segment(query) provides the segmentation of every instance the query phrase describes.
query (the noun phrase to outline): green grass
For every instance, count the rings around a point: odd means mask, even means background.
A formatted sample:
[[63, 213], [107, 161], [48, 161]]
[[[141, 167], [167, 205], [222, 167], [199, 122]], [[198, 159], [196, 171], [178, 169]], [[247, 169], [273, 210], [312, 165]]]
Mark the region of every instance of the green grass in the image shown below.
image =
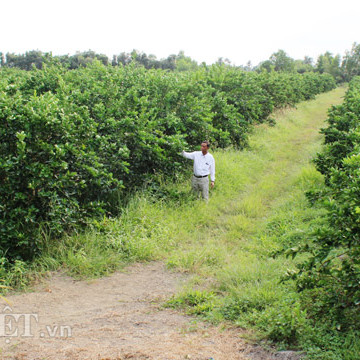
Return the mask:
[[[279, 283], [285, 271], [295, 268], [297, 259], [271, 256], [285, 246], [296, 246], [311, 227], [322, 219], [322, 210], [310, 207], [304, 195], [306, 190], [322, 186], [322, 178], [311, 163], [311, 159], [320, 151], [322, 138], [318, 130], [324, 126], [328, 108], [341, 102], [346, 89], [339, 88], [331, 92], [320, 95], [314, 100], [299, 104], [297, 109], [290, 109], [274, 114], [277, 126], [261, 125], [256, 127], [250, 137], [249, 148], [241, 152], [230, 149], [213, 152], [217, 170], [215, 187], [211, 192], [210, 202], [206, 204], [193, 198], [190, 192], [190, 180], [187, 173], [180, 182], [160, 185], [168, 196], [164, 197], [161, 191], [140, 193], [133, 197], [118, 219], [94, 220], [86, 233], [65, 237], [60, 241], [47, 240], [42, 255], [29, 271], [43, 272], [62, 268], [73, 276], [85, 278], [103, 276], [133, 261], [163, 260], [169, 268], [191, 273], [195, 275], [180, 294], [170, 300], [168, 305], [184, 307], [192, 314], [200, 314], [213, 322], [230, 321], [242, 327], [256, 330], [259, 338], [264, 337], [275, 342], [280, 346], [306, 349], [313, 359], [335, 359], [346, 348], [348, 354], [355, 353], [360, 345], [355, 334], [348, 334], [346, 339], [340, 340], [331, 329], [320, 329], [313, 326], [300, 305], [300, 297], [294, 290], [291, 282]], [[18, 263], [18, 282], [24, 283], [24, 269]], [[356, 359], [347, 354], [346, 359]], [[189, 161], [189, 174], [192, 165]]]

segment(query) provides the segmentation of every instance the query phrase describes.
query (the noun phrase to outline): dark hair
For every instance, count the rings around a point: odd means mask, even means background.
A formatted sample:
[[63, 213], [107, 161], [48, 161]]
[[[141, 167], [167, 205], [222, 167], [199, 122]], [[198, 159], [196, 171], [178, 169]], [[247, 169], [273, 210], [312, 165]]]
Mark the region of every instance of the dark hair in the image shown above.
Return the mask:
[[206, 144], [209, 149], [210, 145], [210, 142], [206, 140], [201, 142], [203, 143], [201, 144]]

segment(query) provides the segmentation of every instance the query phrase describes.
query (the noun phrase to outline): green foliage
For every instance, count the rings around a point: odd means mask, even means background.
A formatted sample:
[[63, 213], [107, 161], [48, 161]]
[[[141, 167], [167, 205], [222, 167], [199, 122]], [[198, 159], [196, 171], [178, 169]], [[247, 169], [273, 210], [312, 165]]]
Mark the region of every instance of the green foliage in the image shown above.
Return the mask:
[[317, 168], [325, 177], [326, 186], [324, 190], [309, 192], [309, 198], [316, 199], [326, 210], [326, 221], [312, 232], [311, 237], [308, 242], [290, 252], [293, 256], [300, 252], [308, 254], [307, 258], [298, 265], [298, 271], [289, 276], [296, 280], [298, 290], [303, 292], [303, 304], [313, 316], [320, 317], [335, 323], [338, 331], [359, 330], [360, 318], [360, 245], [359, 241], [360, 227], [359, 215], [360, 211], [360, 158], [359, 154], [360, 144], [359, 130], [360, 108], [360, 78], [353, 78], [343, 104], [333, 108], [329, 114], [329, 126], [324, 130], [326, 147], [316, 160]]
[[93, 51], [89, 50], [82, 53], [78, 52], [74, 55], [70, 56], [68, 55], [54, 56], [50, 53], [44, 53], [38, 50], [27, 51], [25, 54], [19, 54], [7, 53], [5, 57], [1, 59], [1, 67], [16, 68], [14, 67], [24, 70], [30, 70], [34, 67], [41, 69], [45, 66], [43, 65], [55, 62], [60, 63], [66, 67], [70, 69], [77, 69], [75, 68], [86, 66], [91, 63], [96, 59], [106, 65], [108, 64], [109, 60], [107, 56], [103, 54], [97, 54]]
[[272, 71], [281, 72], [286, 72], [290, 73], [295, 72], [295, 60], [288, 56], [284, 50], [278, 50], [278, 51], [272, 54], [269, 59], [262, 62], [257, 66], [257, 70], [261, 72], [265, 71], [268, 72], [274, 72]]
[[[287, 297], [263, 311], [255, 311], [251, 313], [245, 318], [245, 322], [239, 322], [239, 325], [245, 326], [251, 324], [256, 325], [256, 328], [260, 330], [266, 338], [276, 343], [279, 348], [289, 348], [305, 350], [304, 355], [304, 359], [315, 360], [336, 360], [340, 359], [347, 360], [358, 360], [360, 352], [359, 331], [351, 331], [344, 333], [336, 329], [332, 322], [319, 321], [315, 318], [312, 318], [306, 309], [294, 298]], [[316, 300], [313, 304], [316, 304]]]
[[4, 288], [6, 292], [7, 289], [14, 288], [21, 290], [25, 289], [29, 285], [30, 281], [30, 270], [28, 264], [20, 260], [16, 260], [11, 264], [8, 259], [4, 257], [0, 257], [0, 278], [3, 279], [4, 284], [0, 286], [0, 289]]
[[[39, 95], [34, 90], [34, 95], [26, 96], [17, 91], [12, 96], [5, 92], [1, 92], [0, 116], [1, 120], [0, 147], [1, 158], [0, 162], [1, 230], [1, 247], [10, 258], [19, 255], [27, 259], [37, 250], [35, 229], [38, 229], [39, 223], [45, 222], [50, 231], [56, 235], [73, 226], [78, 222], [83, 222], [85, 217], [102, 213], [108, 208], [106, 202], [113, 193], [122, 186], [120, 179], [115, 179], [101, 161], [101, 156], [96, 154], [97, 143], [96, 124], [89, 119], [85, 122], [82, 116], [87, 115], [86, 111], [80, 112], [69, 111], [59, 98], [50, 92]], [[126, 162], [122, 163], [126, 170]]]
[[287, 55], [284, 50], [278, 50], [278, 52], [272, 54], [270, 58], [270, 60], [274, 67], [274, 70], [280, 72], [292, 72], [296, 69], [295, 68], [294, 60]]
[[264, 89], [269, 93], [273, 101], [273, 106], [276, 108], [283, 108], [289, 106], [294, 106], [300, 101], [312, 99], [320, 92], [325, 92], [333, 89], [336, 85], [332, 76], [325, 74], [306, 73], [302, 75], [291, 73], [277, 73], [273, 72], [269, 73], [264, 72], [259, 75], [259, 81]]
[[358, 76], [360, 75], [360, 44], [354, 43], [351, 50], [346, 52], [345, 56], [344, 56], [341, 67], [344, 75], [345, 81], [350, 81], [353, 77]]
[[252, 321], [256, 320], [257, 325], [259, 329], [263, 330], [268, 338], [276, 343], [285, 345], [286, 346], [298, 346], [311, 331], [311, 325], [307, 318], [306, 313], [296, 301], [284, 298], [286, 299], [279, 302], [276, 306], [270, 307], [265, 312], [255, 312], [250, 316], [248, 320]]
[[333, 76], [337, 83], [340, 83], [344, 81], [341, 67], [340, 66], [340, 55], [333, 56], [330, 52], [326, 52], [326, 53], [319, 56], [314, 70], [320, 73], [327, 73]]
[[355, 148], [360, 143], [359, 134], [359, 115], [360, 111], [359, 104], [359, 96], [360, 78], [354, 78], [350, 85], [343, 104], [332, 108], [329, 113], [328, 121], [329, 125], [328, 127], [322, 130], [322, 132], [325, 136], [325, 147], [321, 154], [315, 159], [315, 162], [319, 171], [324, 174], [327, 182], [329, 181], [332, 169], [335, 168], [339, 169], [343, 168], [343, 159], [354, 152]]
[[295, 66], [295, 71], [301, 74], [314, 71], [313, 62], [312, 58], [305, 56], [304, 60], [295, 60], [294, 64]]
[[205, 291], [195, 290], [191, 290], [183, 294], [175, 296], [168, 300], [166, 304], [167, 307], [176, 308], [182, 308], [186, 309], [189, 314], [203, 315], [209, 312], [213, 309], [214, 305], [214, 293]]
[[20, 69], [26, 70], [30, 70], [34, 67], [41, 69], [43, 65], [47, 60], [52, 57], [50, 53], [43, 53], [38, 50], [33, 50], [25, 53], [26, 54], [21, 54], [17, 55], [12, 53], [7, 53], [5, 57], [6, 59], [2, 60], [1, 66], [5, 66], [11, 68], [16, 67]]
[[183, 51], [180, 51], [175, 60], [176, 67], [176, 71], [188, 71], [192, 70], [193, 71], [197, 70], [198, 66], [197, 62], [189, 57], [185, 55]]

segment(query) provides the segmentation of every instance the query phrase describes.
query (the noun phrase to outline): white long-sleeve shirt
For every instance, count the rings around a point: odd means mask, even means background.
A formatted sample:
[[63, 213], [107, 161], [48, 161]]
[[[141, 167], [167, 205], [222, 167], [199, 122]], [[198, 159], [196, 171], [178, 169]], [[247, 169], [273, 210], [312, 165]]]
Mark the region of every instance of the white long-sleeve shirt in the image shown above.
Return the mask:
[[188, 153], [184, 151], [183, 150], [182, 155], [186, 158], [194, 160], [194, 175], [198, 176], [202, 176], [209, 175], [212, 182], [216, 181], [215, 180], [215, 161], [213, 156], [209, 153], [205, 155], [203, 155], [202, 151], [197, 151], [189, 153]]

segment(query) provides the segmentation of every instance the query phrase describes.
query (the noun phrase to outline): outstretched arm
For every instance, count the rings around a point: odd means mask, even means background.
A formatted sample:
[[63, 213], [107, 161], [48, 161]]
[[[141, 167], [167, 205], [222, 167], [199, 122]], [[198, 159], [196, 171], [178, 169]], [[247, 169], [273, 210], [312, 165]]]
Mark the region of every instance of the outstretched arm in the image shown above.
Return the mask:
[[194, 160], [194, 152], [189, 153], [184, 151], [184, 149], [181, 154], [182, 156], [188, 159], [190, 159]]

